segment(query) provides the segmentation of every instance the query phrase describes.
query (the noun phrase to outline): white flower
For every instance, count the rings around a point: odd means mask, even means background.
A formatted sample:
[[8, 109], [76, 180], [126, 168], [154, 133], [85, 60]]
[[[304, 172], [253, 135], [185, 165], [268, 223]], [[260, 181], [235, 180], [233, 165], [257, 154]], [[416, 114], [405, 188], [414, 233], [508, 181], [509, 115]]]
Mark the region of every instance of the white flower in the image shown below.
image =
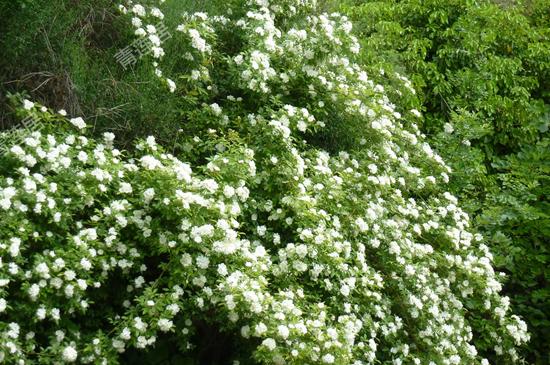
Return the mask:
[[355, 220], [355, 223], [361, 232], [364, 232], [368, 230], [368, 224], [360, 217]]
[[92, 266], [91, 262], [86, 258], [82, 258], [80, 261], [80, 264], [84, 270], [90, 270]]
[[18, 238], [11, 238], [10, 241], [10, 245], [9, 250], [10, 254], [12, 257], [16, 257], [19, 255], [20, 249], [21, 240]]
[[[250, 336], [250, 327], [246, 325], [246, 326], [241, 327], [241, 336], [244, 338], [248, 339]], [[237, 364], [239, 363], [235, 364], [235, 362], [232, 364], [234, 365], [239, 365]]]
[[303, 244], [299, 244], [301, 245], [296, 246], [295, 250], [297, 255], [303, 258], [308, 254], [308, 249], [307, 245]]
[[45, 278], [49, 278], [49, 268], [47, 264], [43, 262], [39, 264], [38, 264], [35, 269], [37, 273], [41, 276]]
[[180, 307], [175, 303], [171, 303], [173, 304], [170, 304], [165, 308], [169, 311], [174, 315], [175, 315], [180, 311]]
[[144, 199], [146, 203], [148, 203], [154, 198], [155, 194], [155, 190], [152, 188], [147, 188], [143, 193]]
[[103, 135], [104, 139], [106, 143], [110, 143], [114, 141], [115, 137], [115, 135], [113, 133], [109, 132], [105, 132]]
[[157, 150], [157, 144], [154, 136], [148, 136], [146, 139], [146, 143], [151, 149], [156, 150]]
[[66, 286], [64, 291], [66, 296], [69, 298], [73, 296], [74, 294], [74, 286], [69, 284], [69, 285]]
[[266, 232], [267, 229], [266, 226], [262, 225], [263, 226], [258, 226], [257, 228], [257, 232], [259, 236], [264, 236]]
[[350, 288], [349, 286], [344, 284], [340, 288], [340, 293], [345, 296], [348, 296], [350, 293]]
[[263, 345], [269, 349], [271, 351], [273, 351], [276, 347], [276, 342], [275, 340], [271, 338], [267, 338], [262, 342], [262, 346]]
[[299, 121], [298, 121], [297, 125], [297, 129], [302, 132], [305, 132], [307, 129], [307, 123], [305, 121], [301, 120]]
[[444, 128], [445, 133], [450, 134], [452, 134], [454, 132], [454, 128], [453, 128], [452, 124], [448, 123], [445, 123]]
[[131, 332], [129, 328], [125, 327], [122, 331], [120, 335], [120, 339], [121, 338], [124, 340], [129, 340], [131, 337]]
[[37, 297], [40, 291], [40, 288], [38, 284], [32, 284], [29, 289], [28, 291], [30, 296], [32, 300], [35, 300]]
[[81, 117], [76, 117], [78, 118], [72, 118], [70, 119], [70, 123], [75, 126], [79, 129], [83, 129], [86, 127], [86, 123], [84, 121]]
[[180, 263], [185, 267], [190, 266], [192, 262], [192, 258], [189, 254], [185, 253], [187, 254], [183, 254], [180, 260]]
[[162, 318], [157, 323], [157, 324], [159, 328], [162, 332], [166, 332], [170, 330], [173, 326], [173, 322], [171, 320]]
[[256, 336], [260, 336], [266, 332], [267, 332], [267, 328], [265, 324], [261, 322], [255, 326], [255, 334]]
[[189, 36], [190, 35], [192, 42], [192, 47], [196, 49], [202, 53], [208, 52], [209, 54], [210, 49], [205, 40], [201, 37], [199, 32], [195, 29], [190, 28], [188, 31]]
[[76, 361], [77, 357], [78, 357], [78, 353], [75, 348], [71, 346], [68, 346], [63, 349], [62, 356], [63, 360], [67, 362], [72, 362]]
[[76, 276], [76, 273], [72, 270], [66, 270], [64, 274], [65, 279], [69, 281], [73, 280]]
[[225, 197], [229, 198], [233, 197], [235, 193], [235, 189], [232, 187], [228, 185], [226, 185], [223, 190], [223, 193]]
[[174, 93], [176, 89], [176, 85], [174, 81], [168, 78], [167, 77], [166, 81], [168, 85], [170, 93]]
[[197, 266], [202, 269], [204, 269], [208, 268], [209, 264], [209, 259], [205, 256], [201, 255], [196, 258], [196, 260]]
[[284, 325], [280, 325], [277, 327], [279, 336], [280, 336], [284, 339], [287, 339], [289, 335], [289, 328]]
[[27, 110], [29, 110], [33, 108], [34, 107], [34, 103], [26, 99], [23, 102], [23, 108]]
[[[161, 42], [159, 37], [155, 34], [150, 34], [148, 38], [149, 38], [149, 40], [154, 46], [159, 47], [160, 47]], [[148, 25], [147, 30], [148, 31], [150, 32], [154, 30], [154, 27], [150, 28]]]
[[88, 286], [85, 280], [82, 279], [78, 279], [77, 282], [77, 284], [81, 290], [86, 290], [87, 286]]
[[217, 270], [218, 274], [222, 276], [226, 276], [228, 273], [227, 267], [224, 263], [220, 263], [222, 264], [219, 264]]
[[234, 301], [234, 296], [232, 295], [226, 295], [224, 299], [227, 307], [230, 311], [236, 308], [236, 304]]
[[205, 190], [208, 190], [208, 192], [213, 193], [216, 191], [217, 191], [219, 185], [218, 184], [215, 180], [211, 179], [205, 179], [207, 180], [203, 180], [202, 183], [203, 187], [207, 189]]
[[409, 111], [411, 112], [411, 113], [417, 117], [421, 117], [421, 113], [416, 109], [413, 109]]
[[143, 17], [146, 15], [146, 11], [144, 7], [141, 5], [137, 4], [133, 6], [131, 10], [133, 13], [139, 16]]
[[119, 192], [125, 194], [133, 193], [132, 192], [133, 190], [131, 184], [124, 182], [120, 184]]
[[331, 364], [334, 363], [335, 359], [336, 358], [332, 355], [330, 354], [326, 354], [322, 357], [322, 361], [327, 364]]
[[55, 330], [56, 340], [59, 342], [63, 341], [63, 340], [65, 337], [65, 332], [61, 330], [57, 330], [56, 332]]
[[36, 316], [38, 320], [42, 320], [46, 318], [46, 313], [47, 315], [46, 309], [43, 307], [39, 307], [36, 312]]
[[142, 166], [147, 169], [149, 170], [153, 170], [162, 167], [162, 163], [159, 161], [154, 157], [150, 155], [146, 155], [142, 157], [141, 157], [140, 161]]
[[142, 26], [142, 21], [141, 19], [137, 17], [133, 17], [131, 21], [131, 22], [134, 27], [138, 28]]
[[10, 148], [10, 152], [11, 152], [17, 156], [21, 157], [25, 156], [25, 152], [19, 145], [15, 145]]
[[164, 14], [157, 8], [156, 7], [151, 9], [151, 15], [157, 18], [162, 19], [164, 18]]
[[214, 103], [210, 105], [210, 107], [213, 112], [216, 116], [218, 116], [222, 113], [222, 109], [221, 108], [217, 103]]
[[139, 317], [135, 317], [134, 320], [134, 326], [138, 331], [142, 332], [146, 330], [147, 326], [147, 324], [143, 322], [141, 318]]

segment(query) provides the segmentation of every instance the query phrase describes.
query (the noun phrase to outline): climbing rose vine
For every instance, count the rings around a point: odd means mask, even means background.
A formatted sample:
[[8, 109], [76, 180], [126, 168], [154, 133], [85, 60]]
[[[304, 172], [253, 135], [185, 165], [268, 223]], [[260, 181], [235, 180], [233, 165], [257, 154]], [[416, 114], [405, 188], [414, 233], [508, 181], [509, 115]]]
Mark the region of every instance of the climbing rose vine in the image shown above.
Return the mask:
[[[516, 348], [528, 340], [525, 323], [508, 311], [509, 299], [500, 295], [500, 277], [491, 267], [492, 256], [480, 235], [469, 231], [469, 220], [454, 196], [445, 190], [449, 169], [427, 143], [415, 123], [422, 115], [416, 110], [400, 110], [398, 100], [391, 101], [354, 59], [360, 48], [351, 33], [352, 25], [343, 15], [320, 13], [313, 1], [227, 1], [221, 14], [184, 14], [177, 25], [170, 26], [173, 55], [156, 33], [155, 23], [164, 18], [161, 5], [128, 3], [120, 9], [130, 16], [138, 37], [149, 39], [155, 72], [170, 92], [180, 94], [183, 121], [176, 154], [158, 145], [153, 137], [137, 142], [132, 152], [118, 151], [111, 132], [97, 140], [89, 136], [83, 119], [70, 118], [28, 101], [19, 112], [40, 121], [44, 126], [0, 158], [0, 359], [7, 363], [85, 363], [116, 364], [127, 348], [150, 349], [164, 332], [176, 337], [182, 350], [192, 349], [197, 323], [206, 322], [238, 337], [253, 353], [236, 353], [235, 362], [269, 364], [487, 364], [484, 355], [498, 356], [500, 363], [518, 361]], [[402, 95], [415, 92], [402, 75], [387, 75], [388, 80], [402, 83]]]

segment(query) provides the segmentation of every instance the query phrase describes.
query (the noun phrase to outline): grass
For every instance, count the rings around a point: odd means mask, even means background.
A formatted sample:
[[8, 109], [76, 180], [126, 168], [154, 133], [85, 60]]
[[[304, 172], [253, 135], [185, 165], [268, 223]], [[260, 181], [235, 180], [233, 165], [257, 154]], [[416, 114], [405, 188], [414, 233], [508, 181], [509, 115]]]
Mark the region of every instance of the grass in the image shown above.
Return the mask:
[[[154, 74], [150, 59], [141, 59], [132, 67], [125, 70], [115, 59], [115, 53], [134, 42], [132, 28], [127, 17], [120, 15], [116, 7], [119, 2], [108, 0], [66, 0], [47, 2], [21, 0], [0, 5], [0, 15], [4, 20], [0, 28], [0, 46], [5, 51], [0, 63], [0, 129], [5, 129], [16, 123], [6, 97], [7, 93], [23, 92], [30, 99], [56, 109], [64, 109], [72, 116], [81, 116], [94, 127], [94, 132], [114, 131], [123, 147], [128, 147], [131, 141], [138, 137], [154, 134], [160, 141], [169, 143], [181, 123], [177, 110], [179, 98], [167, 91]], [[164, 22], [169, 25], [176, 23], [182, 12], [212, 10], [219, 2], [205, 2], [189, 0], [179, 1], [172, 0], [165, 3], [168, 8]]]

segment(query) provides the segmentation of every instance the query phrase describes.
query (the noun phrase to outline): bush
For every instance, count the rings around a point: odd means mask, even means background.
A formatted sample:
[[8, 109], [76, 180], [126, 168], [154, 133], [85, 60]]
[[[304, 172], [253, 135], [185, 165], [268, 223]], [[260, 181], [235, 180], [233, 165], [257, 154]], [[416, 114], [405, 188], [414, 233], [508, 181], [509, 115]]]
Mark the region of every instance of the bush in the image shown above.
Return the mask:
[[[102, 141], [87, 138], [82, 118], [69, 119], [27, 100], [19, 112], [41, 121], [41, 128], [0, 158], [0, 238], [3, 261], [0, 269], [1, 355], [5, 362], [29, 361], [44, 364], [73, 362], [115, 364], [123, 360], [127, 348], [151, 348], [163, 334], [171, 334], [183, 353], [190, 350], [199, 327], [211, 326], [235, 339], [232, 359], [241, 363], [287, 364], [442, 363], [487, 363], [483, 356], [497, 356], [501, 363], [519, 360], [516, 349], [528, 339], [525, 323], [509, 312], [509, 300], [499, 295], [501, 284], [491, 265], [492, 256], [479, 235], [470, 232], [468, 215], [457, 206], [457, 199], [446, 190], [448, 167], [428, 145], [416, 125], [418, 110], [397, 111], [380, 84], [374, 83], [354, 60], [359, 49], [346, 16], [318, 14], [313, 3], [287, 0], [275, 3], [226, 1], [223, 14], [188, 13], [173, 32], [174, 56], [155, 34], [162, 10], [134, 3], [120, 9], [132, 15], [137, 35], [150, 39], [159, 79], [178, 99], [178, 110], [184, 123], [172, 146], [160, 147], [152, 136], [138, 143], [134, 152], [121, 152], [113, 146], [114, 134], [106, 133]], [[395, 74], [391, 79], [412, 93], [409, 80]]]
[[434, 148], [454, 170], [451, 179], [452, 191], [459, 196], [466, 210], [473, 215], [476, 227], [487, 237], [487, 241], [495, 253], [498, 268], [510, 274], [505, 291], [511, 297], [515, 310], [525, 316], [534, 334], [529, 356], [530, 360], [545, 362], [550, 349], [546, 340], [550, 334], [550, 294], [548, 265], [550, 258], [545, 242], [549, 242], [548, 167], [548, 125], [550, 121], [550, 97], [548, 93], [550, 64], [550, 41], [547, 24], [548, 1], [532, 1], [527, 7], [500, 7], [490, 2], [460, 0], [446, 1], [435, 0], [425, 1], [408, 0], [399, 2], [387, 1], [351, 1], [342, 7], [357, 23], [363, 45], [362, 59], [372, 69], [397, 70], [411, 77], [414, 87], [420, 91], [417, 100], [408, 95], [407, 106], [425, 111], [425, 118], [421, 128]]

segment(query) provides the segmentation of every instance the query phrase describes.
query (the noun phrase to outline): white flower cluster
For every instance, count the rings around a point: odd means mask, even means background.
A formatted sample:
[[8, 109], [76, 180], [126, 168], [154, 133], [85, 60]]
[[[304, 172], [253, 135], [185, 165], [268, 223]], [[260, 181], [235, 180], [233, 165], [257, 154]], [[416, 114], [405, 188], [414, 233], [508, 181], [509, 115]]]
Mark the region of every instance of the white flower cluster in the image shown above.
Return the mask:
[[[487, 364], [483, 354], [491, 351], [504, 361], [519, 359], [515, 348], [529, 340], [524, 321], [509, 313], [509, 300], [499, 295], [501, 284], [491, 265], [492, 256], [479, 235], [469, 231], [469, 218], [445, 187], [449, 170], [416, 127], [352, 59], [358, 48], [348, 20], [337, 14], [310, 15], [315, 2], [256, 0], [228, 10], [225, 17], [198, 13], [184, 16], [185, 23], [179, 26], [183, 49], [181, 75], [170, 75], [201, 95], [193, 115], [202, 125], [185, 150], [206, 153], [208, 159], [165, 153], [152, 136], [139, 143], [134, 154], [128, 156], [114, 148], [113, 134], [105, 134], [102, 143], [86, 138], [83, 121], [72, 119], [73, 131], [36, 132], [4, 157], [14, 168], [0, 177], [0, 338], [0, 357], [9, 363], [51, 361], [111, 364], [129, 347], [141, 349], [153, 346], [161, 333], [170, 332], [188, 349], [197, 322], [207, 320], [257, 346], [252, 357], [262, 364]], [[162, 16], [159, 9], [133, 3], [128, 7], [143, 28]], [[228, 51], [217, 34], [238, 34], [240, 49]], [[34, 104], [24, 106], [39, 118], [65, 120], [62, 116], [38, 111]], [[344, 134], [344, 148], [327, 139], [326, 130]], [[490, 344], [476, 342], [477, 334], [493, 340]]]
[[[340, 14], [314, 14], [315, 2], [257, 0], [246, 2], [246, 13], [233, 9], [224, 16], [212, 16], [202, 13], [183, 16], [186, 21], [177, 30], [200, 29], [190, 42], [190, 52], [198, 51], [210, 59], [223, 60], [238, 90], [228, 92], [229, 105], [215, 108], [217, 116], [235, 118], [233, 93], [249, 95], [267, 104], [273, 95], [284, 100], [291, 95], [303, 95], [303, 100], [290, 102], [268, 114], [252, 110], [241, 118], [248, 121], [248, 126], [234, 125], [255, 136], [258, 150], [269, 151], [254, 171], [254, 183], [271, 186], [270, 191], [277, 190], [278, 198], [254, 196], [252, 219], [257, 226], [250, 230], [263, 242], [271, 240], [272, 253], [270, 273], [284, 283], [284, 299], [257, 293], [242, 294], [246, 310], [264, 315], [262, 324], [247, 324], [240, 329], [243, 337], [256, 336], [263, 338], [259, 357], [269, 363], [370, 363], [379, 358], [393, 359], [394, 363], [467, 363], [479, 361], [479, 354], [473, 341], [472, 322], [464, 313], [478, 310], [493, 318], [484, 330], [495, 340], [494, 351], [513, 360], [518, 359], [514, 347], [528, 340], [525, 325], [519, 318], [507, 316], [507, 298], [499, 298], [500, 284], [491, 266], [492, 257], [479, 236], [468, 232], [468, 217], [449, 193], [439, 195], [450, 170], [432, 150], [413, 122], [407, 128], [401, 113], [384, 93], [384, 87], [373, 82], [359, 65], [349, 59], [360, 50], [357, 40], [351, 33], [352, 24]], [[306, 145], [299, 148], [299, 133], [312, 133], [323, 128], [337, 110], [342, 121], [362, 120], [354, 131], [361, 149], [333, 156]], [[235, 33], [247, 45], [231, 56], [214, 47], [219, 32]], [[224, 81], [209, 79], [214, 70], [205, 70], [198, 59], [189, 65], [193, 80], [209, 81], [208, 89], [215, 98]], [[324, 293], [322, 303], [303, 302], [304, 289], [289, 290], [306, 277], [313, 286]], [[239, 295], [232, 290], [231, 294], [224, 297], [230, 320], [238, 321]], [[260, 287], [266, 283], [243, 282], [228, 274], [225, 266], [220, 272], [245, 287]], [[406, 78], [396, 73], [407, 92], [415, 92]], [[224, 246], [224, 252], [233, 252], [238, 245], [231, 243]], [[205, 38], [214, 41], [210, 47], [198, 46]], [[266, 323], [270, 309], [274, 318], [271, 327]], [[283, 310], [271, 303], [284, 303], [290, 310]], [[419, 119], [420, 113], [413, 109], [410, 114]], [[284, 26], [275, 26], [282, 17]]]

